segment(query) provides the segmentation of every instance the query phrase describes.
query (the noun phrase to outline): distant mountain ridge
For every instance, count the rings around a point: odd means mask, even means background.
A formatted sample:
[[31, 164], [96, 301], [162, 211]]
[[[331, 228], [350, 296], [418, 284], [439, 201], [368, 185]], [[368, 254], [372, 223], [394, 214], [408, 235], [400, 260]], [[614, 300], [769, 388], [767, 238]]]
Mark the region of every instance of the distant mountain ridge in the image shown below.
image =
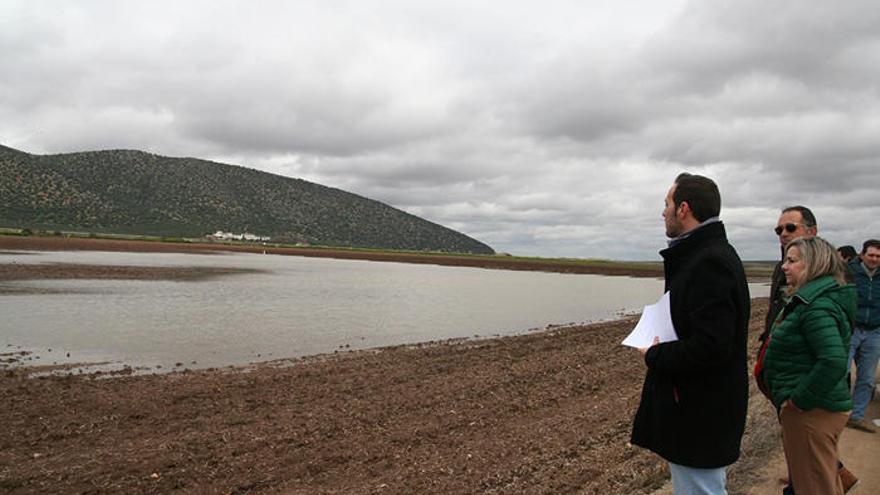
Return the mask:
[[193, 158], [172, 158], [131, 150], [96, 151], [49, 155], [34, 155], [0, 145], [0, 226], [57, 229], [81, 229], [89, 231], [169, 236], [197, 237], [220, 230], [271, 236], [273, 241], [330, 246], [493, 254], [491, 247], [471, 237], [373, 200], [334, 188], [243, 167]]

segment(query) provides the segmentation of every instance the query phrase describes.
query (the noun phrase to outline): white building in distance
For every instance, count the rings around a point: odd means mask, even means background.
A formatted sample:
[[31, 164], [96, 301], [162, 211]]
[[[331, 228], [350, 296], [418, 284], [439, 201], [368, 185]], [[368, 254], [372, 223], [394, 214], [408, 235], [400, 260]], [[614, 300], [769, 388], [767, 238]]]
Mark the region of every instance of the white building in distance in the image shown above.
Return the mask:
[[255, 242], [266, 242], [272, 239], [268, 236], [259, 236], [248, 233], [237, 234], [218, 230], [213, 234], [208, 236], [209, 239], [218, 240], [231, 240]]

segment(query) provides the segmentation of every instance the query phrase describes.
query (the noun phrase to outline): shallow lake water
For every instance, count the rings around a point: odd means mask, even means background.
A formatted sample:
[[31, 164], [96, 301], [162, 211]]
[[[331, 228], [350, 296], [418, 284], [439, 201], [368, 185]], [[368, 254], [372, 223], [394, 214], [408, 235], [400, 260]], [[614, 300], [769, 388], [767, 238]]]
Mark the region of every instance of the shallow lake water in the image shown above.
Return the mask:
[[[143, 367], [214, 367], [351, 350], [449, 339], [510, 335], [558, 325], [593, 322], [637, 311], [660, 297], [663, 283], [657, 279], [512, 271], [254, 254], [193, 254], [68, 251], [64, 252], [0, 253], [0, 263], [71, 263], [148, 266], [195, 266], [253, 268], [263, 272], [231, 275], [200, 281], [87, 280], [30, 280], [3, 283], [17, 291], [0, 295], [0, 353], [30, 351], [28, 364], [111, 362]], [[767, 294], [766, 285], [751, 285], [753, 297]]]

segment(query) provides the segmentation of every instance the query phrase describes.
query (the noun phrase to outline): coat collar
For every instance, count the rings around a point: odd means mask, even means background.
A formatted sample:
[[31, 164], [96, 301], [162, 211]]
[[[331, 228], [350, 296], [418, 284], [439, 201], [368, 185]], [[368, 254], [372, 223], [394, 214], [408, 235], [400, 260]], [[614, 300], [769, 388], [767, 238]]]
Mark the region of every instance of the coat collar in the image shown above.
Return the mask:
[[700, 229], [706, 226], [711, 224], [720, 222], [720, 218], [718, 216], [714, 216], [707, 219], [699, 224], [691, 230], [682, 234], [677, 237], [668, 240], [668, 247], [672, 247], [686, 239], [691, 236], [695, 233]]
[[703, 225], [689, 232], [688, 235], [669, 247], [660, 251], [660, 255], [665, 259], [674, 258], [691, 254], [694, 247], [710, 240], [726, 240], [726, 231], [722, 221], [715, 221]]
[[809, 304], [824, 292], [839, 285], [830, 275], [825, 275], [809, 282], [802, 287], [795, 293], [794, 297], [801, 299], [804, 303]]
[[853, 274], [863, 274], [867, 276], [872, 279], [878, 274], [878, 270], [876, 268], [873, 272], [869, 270], [860, 257], [855, 257], [849, 262], [848, 266], [850, 270]]

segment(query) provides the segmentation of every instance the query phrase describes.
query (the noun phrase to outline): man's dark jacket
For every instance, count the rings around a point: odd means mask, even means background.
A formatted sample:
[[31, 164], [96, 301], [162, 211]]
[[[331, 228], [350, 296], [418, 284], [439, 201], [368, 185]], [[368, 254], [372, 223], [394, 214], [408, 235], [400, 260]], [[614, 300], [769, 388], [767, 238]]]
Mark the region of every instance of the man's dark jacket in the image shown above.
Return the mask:
[[679, 340], [652, 346], [644, 357], [648, 369], [643, 387], [640, 405], [635, 417], [631, 442], [653, 451], [670, 462], [695, 468], [717, 468], [729, 465], [738, 459], [745, 425], [748, 397], [747, 350], [747, 332], [750, 308], [749, 292], [741, 260], [727, 240], [723, 224], [717, 221], [698, 228], [688, 237], [659, 253], [664, 257], [665, 287], [670, 293], [671, 318]]
[[849, 262], [849, 270], [853, 281], [857, 287], [858, 293], [858, 306], [855, 318], [857, 327], [866, 330], [875, 330], [880, 329], [880, 271], [875, 271], [874, 275], [870, 276], [867, 272], [860, 258], [857, 257]]
[[771, 280], [771, 288], [769, 298], [769, 303], [768, 312], [766, 316], [764, 330], [758, 339], [762, 342], [766, 339], [778, 315], [780, 314], [786, 303], [784, 292], [787, 287], [787, 283], [785, 275], [782, 269], [783, 260], [775, 265]]

